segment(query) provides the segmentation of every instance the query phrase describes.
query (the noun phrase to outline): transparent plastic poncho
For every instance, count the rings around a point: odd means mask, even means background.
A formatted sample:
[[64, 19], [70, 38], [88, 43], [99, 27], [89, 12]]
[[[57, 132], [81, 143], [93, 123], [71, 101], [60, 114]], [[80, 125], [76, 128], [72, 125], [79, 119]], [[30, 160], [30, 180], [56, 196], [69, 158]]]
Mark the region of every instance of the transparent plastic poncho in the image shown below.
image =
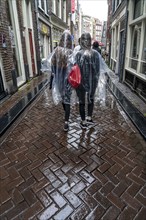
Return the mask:
[[71, 62], [78, 65], [80, 69], [81, 73], [81, 84], [77, 89], [77, 93], [82, 92], [82, 90], [85, 90], [88, 96], [88, 102], [92, 101], [93, 99], [96, 101], [101, 100], [105, 101], [106, 91], [106, 79], [107, 81], [106, 73], [110, 72], [110, 70], [101, 56], [97, 51], [91, 48], [91, 35], [88, 33], [83, 33], [81, 37], [81, 47], [79, 51], [74, 51], [74, 52], [71, 57]]
[[[79, 101], [76, 94], [83, 90], [88, 94], [88, 103], [93, 99], [96, 101], [100, 100], [101, 101], [105, 101], [106, 91], [105, 93], [106, 83], [106, 73], [110, 72], [110, 70], [101, 56], [97, 51], [91, 48], [91, 37], [89, 33], [82, 34], [81, 39], [81, 47], [79, 51], [74, 51], [73, 53], [72, 46], [72, 42], [71, 35], [65, 31], [62, 36], [60, 40], [59, 47], [55, 48], [51, 55], [49, 55], [48, 60], [48, 67], [51, 71], [53, 76], [52, 91], [52, 95], [54, 103], [57, 104], [60, 102], [67, 104], [73, 104]], [[70, 72], [73, 65], [78, 65], [80, 69], [81, 75], [81, 83], [78, 88], [74, 89], [68, 82], [68, 76]]]
[[54, 103], [57, 104], [60, 102], [62, 102], [66, 104], [70, 104], [71, 100], [72, 89], [71, 86], [68, 81], [68, 74], [71, 69], [71, 65], [72, 65], [69, 61], [70, 58], [72, 53], [73, 53], [72, 46], [72, 39], [71, 34], [67, 31], [65, 31], [62, 35], [58, 46], [55, 48], [51, 55], [49, 55], [48, 59], [48, 63], [51, 68], [52, 76], [53, 76], [52, 89], [52, 95]]

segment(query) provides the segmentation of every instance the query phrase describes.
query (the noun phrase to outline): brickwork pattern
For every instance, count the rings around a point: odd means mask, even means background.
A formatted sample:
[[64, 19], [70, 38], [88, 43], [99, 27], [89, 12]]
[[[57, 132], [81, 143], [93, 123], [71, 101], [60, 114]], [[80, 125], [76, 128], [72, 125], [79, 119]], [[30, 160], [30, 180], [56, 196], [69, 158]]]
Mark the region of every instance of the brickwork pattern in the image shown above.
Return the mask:
[[89, 220], [93, 219], [98, 220], [112, 220], [116, 219], [121, 220], [144, 220], [146, 211], [146, 173], [145, 169], [146, 165], [146, 154], [145, 143], [134, 128], [112, 96], [108, 93], [106, 104], [105, 106], [95, 105], [94, 116], [95, 126], [84, 131], [80, 128], [79, 124], [80, 120], [78, 112], [78, 106], [73, 106], [71, 110], [70, 125], [69, 131], [65, 133], [62, 128], [64, 119], [62, 106], [54, 106], [48, 87], [39, 97], [22, 119], [20, 123], [13, 129], [7, 138], [2, 144], [0, 150], [0, 190], [0, 218], [9, 220], [15, 219], [66, 220], [80, 220], [82, 219]]
[[[41, 62], [40, 57], [40, 49], [39, 42], [38, 27], [37, 12], [37, 10], [35, 6], [35, 1], [31, 1], [32, 16], [33, 25], [34, 37], [35, 40], [34, 40], [36, 52], [36, 58], [37, 62]], [[39, 72], [39, 69], [38, 70]]]
[[[5, 74], [5, 78], [7, 82], [11, 80], [11, 71], [14, 67], [13, 60], [13, 56], [11, 44], [9, 32], [9, 28], [7, 27], [10, 25], [9, 18], [10, 20], [9, 14], [9, 10], [8, 1], [1, 1], [0, 4], [0, 47], [1, 55], [3, 62], [3, 69]], [[3, 45], [2, 38], [5, 37], [6, 45], [6, 47], [3, 47]]]
[[17, 92], [9, 97], [7, 98], [9, 99], [2, 100], [0, 103], [0, 117], [1, 117], [5, 114], [13, 107], [25, 96], [35, 88], [39, 84], [45, 81], [48, 81], [50, 77], [51, 76], [47, 73], [43, 73], [45, 74], [38, 76], [34, 78], [26, 84], [19, 88], [18, 92]]

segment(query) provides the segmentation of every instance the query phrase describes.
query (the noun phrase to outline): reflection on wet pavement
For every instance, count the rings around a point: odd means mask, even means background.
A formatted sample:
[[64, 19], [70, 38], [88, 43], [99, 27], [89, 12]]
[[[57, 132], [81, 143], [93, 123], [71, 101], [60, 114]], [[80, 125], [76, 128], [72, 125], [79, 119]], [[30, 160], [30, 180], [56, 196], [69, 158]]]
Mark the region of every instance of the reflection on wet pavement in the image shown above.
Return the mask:
[[39, 84], [30, 91], [32, 92], [29, 92], [14, 105], [11, 109], [0, 118], [0, 137], [5, 131], [13, 122], [28, 105], [29, 104], [33, 101], [36, 96], [47, 83], [49, 81], [45, 80]]
[[146, 119], [132, 103], [132, 102], [129, 101], [123, 94], [114, 84], [109, 77], [109, 81], [108, 84], [110, 89], [116, 98], [117, 100], [124, 110], [129, 117], [140, 132], [146, 140]]
[[0, 196], [1, 202], [0, 219], [16, 219], [69, 220], [114, 219], [127, 219], [138, 220], [145, 219], [146, 203], [146, 185], [145, 187], [146, 175], [145, 169], [146, 163], [146, 155], [145, 142], [139, 134], [137, 130], [131, 127], [130, 121], [112, 95], [107, 91], [105, 104], [99, 103], [95, 103], [94, 116], [95, 125], [86, 130], [82, 130], [79, 125], [80, 121], [78, 105], [72, 106], [69, 131], [67, 133], [63, 131], [64, 116], [63, 112], [62, 105], [55, 106], [52, 102], [51, 91], [47, 88], [40, 95], [38, 100], [29, 110], [19, 123], [9, 134], [2, 144], [0, 150], [1, 175], [0, 180], [1, 191]]

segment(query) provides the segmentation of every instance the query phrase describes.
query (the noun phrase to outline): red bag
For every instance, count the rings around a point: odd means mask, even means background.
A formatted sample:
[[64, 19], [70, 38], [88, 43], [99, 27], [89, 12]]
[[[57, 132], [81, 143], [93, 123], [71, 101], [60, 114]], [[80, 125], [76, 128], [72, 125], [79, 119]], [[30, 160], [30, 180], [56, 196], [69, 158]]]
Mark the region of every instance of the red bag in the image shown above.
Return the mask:
[[77, 88], [81, 83], [81, 76], [80, 69], [78, 65], [74, 65], [76, 66], [73, 66], [70, 73], [69, 72], [68, 80], [69, 82], [73, 88]]

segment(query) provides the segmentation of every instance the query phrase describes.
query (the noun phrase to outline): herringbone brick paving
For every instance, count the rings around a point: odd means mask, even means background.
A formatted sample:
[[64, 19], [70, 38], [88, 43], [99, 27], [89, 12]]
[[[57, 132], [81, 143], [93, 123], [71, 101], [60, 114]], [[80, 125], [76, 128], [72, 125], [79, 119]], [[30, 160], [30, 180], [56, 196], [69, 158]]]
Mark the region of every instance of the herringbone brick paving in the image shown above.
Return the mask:
[[31, 109], [26, 110], [25, 114], [19, 124], [14, 128], [1, 145], [0, 154], [0, 215], [1, 219], [14, 220], [22, 219], [47, 220], [63, 220], [67, 219], [72, 220], [79, 220], [83, 219], [88, 220], [112, 220], [116, 219], [121, 220], [146, 220], [146, 204], [146, 145], [142, 138], [123, 112], [112, 96], [109, 92], [105, 106], [95, 105], [94, 116], [95, 126], [84, 131], [80, 128], [79, 124], [80, 120], [77, 106], [73, 106], [71, 111], [70, 126], [69, 132], [65, 133], [62, 128], [63, 124], [63, 113], [62, 106], [54, 106], [48, 87], [40, 96]]

